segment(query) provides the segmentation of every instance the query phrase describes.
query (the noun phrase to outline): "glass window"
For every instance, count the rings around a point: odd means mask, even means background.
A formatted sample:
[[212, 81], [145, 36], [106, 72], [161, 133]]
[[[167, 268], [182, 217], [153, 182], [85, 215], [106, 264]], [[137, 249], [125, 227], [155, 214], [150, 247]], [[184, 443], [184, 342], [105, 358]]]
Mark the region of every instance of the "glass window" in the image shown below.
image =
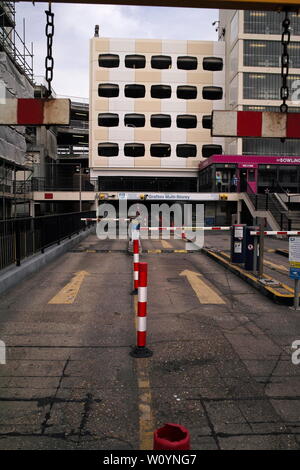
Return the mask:
[[152, 85], [151, 88], [151, 97], [154, 98], [162, 99], [166, 99], [171, 97], [172, 91], [171, 86], [167, 85]]
[[176, 147], [176, 153], [177, 157], [184, 158], [195, 158], [197, 155], [197, 146], [193, 144], [178, 144]]
[[144, 114], [132, 113], [128, 113], [130, 114], [126, 114], [124, 118], [124, 122], [125, 126], [138, 127], [144, 127], [145, 125], [145, 116]]
[[[251, 99], [274, 100], [280, 100], [281, 74], [251, 73], [244, 73], [243, 76], [244, 83], [243, 84], [243, 94], [244, 99]], [[288, 80], [288, 85], [291, 90], [293, 82], [300, 79], [300, 75], [289, 75]]]
[[[282, 35], [282, 22], [284, 18], [284, 12], [274, 12], [252, 11], [244, 11], [244, 33], [257, 34], [273, 34]], [[291, 23], [291, 31], [292, 35], [300, 35], [300, 17], [295, 13], [290, 13]]]
[[157, 144], [151, 144], [150, 149], [150, 153], [152, 157], [164, 158], [165, 157], [170, 157], [171, 153], [171, 146], [168, 144], [159, 143]]
[[151, 61], [151, 67], [157, 69], [168, 69], [170, 68], [172, 64], [172, 60], [170, 56], [160, 55], [155, 55], [157, 56], [152, 56]]
[[198, 66], [198, 62], [197, 57], [187, 56], [179, 56], [177, 59], [177, 67], [178, 69], [189, 70], [196, 70]]
[[[244, 66], [274, 67], [281, 67], [281, 62], [282, 46], [280, 41], [247, 40], [244, 40]], [[291, 42], [289, 46], [290, 67], [296, 68], [300, 68], [300, 42]]]
[[180, 128], [188, 129], [191, 128], [196, 128], [197, 126], [197, 116], [195, 115], [189, 115], [185, 114], [187, 115], [178, 115], [177, 118], [177, 127]]
[[280, 139], [266, 138], [243, 138], [243, 155], [255, 155], [278, 156], [300, 156], [300, 140], [296, 139], [287, 139], [282, 143]]
[[119, 125], [119, 115], [114, 113], [99, 113], [98, 116], [98, 124], [99, 126], [110, 127], [115, 127]]
[[167, 114], [155, 114], [151, 116], [151, 126], [157, 128], [167, 128], [171, 127], [171, 116]]
[[126, 143], [124, 146], [124, 155], [128, 157], [143, 157], [145, 154], [145, 145], [141, 143]]
[[146, 59], [144, 55], [126, 55], [125, 58], [125, 67], [130, 68], [137, 68], [135, 69], [145, 68], [146, 64]]
[[136, 84], [128, 84], [126, 85], [125, 86], [125, 96], [131, 98], [144, 98], [145, 96], [145, 87], [144, 85]]
[[99, 54], [98, 59], [99, 66], [108, 68], [112, 68], [119, 67], [120, 60], [118, 55], [114, 54]]
[[110, 157], [118, 156], [119, 151], [119, 147], [117, 143], [116, 143], [103, 142], [98, 144], [98, 154], [99, 156]]
[[177, 98], [186, 99], [196, 99], [197, 97], [197, 86], [183, 85], [177, 87]]
[[111, 98], [112, 97], [118, 97], [119, 95], [119, 86], [116, 84], [105, 83], [103, 84], [99, 84], [98, 89], [98, 96], [103, 97]]
[[279, 182], [282, 184], [293, 183], [297, 183], [297, 166], [285, 166], [287, 167], [280, 166], [279, 169]]

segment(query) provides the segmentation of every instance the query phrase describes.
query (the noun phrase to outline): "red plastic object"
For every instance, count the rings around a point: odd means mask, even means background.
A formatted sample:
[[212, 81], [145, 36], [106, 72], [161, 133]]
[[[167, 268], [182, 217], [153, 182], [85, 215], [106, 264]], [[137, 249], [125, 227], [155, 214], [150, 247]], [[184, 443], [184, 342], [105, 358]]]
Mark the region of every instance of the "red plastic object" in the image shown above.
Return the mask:
[[188, 430], [184, 427], [178, 424], [166, 423], [164, 426], [154, 431], [154, 443], [153, 450], [190, 450], [190, 435]]

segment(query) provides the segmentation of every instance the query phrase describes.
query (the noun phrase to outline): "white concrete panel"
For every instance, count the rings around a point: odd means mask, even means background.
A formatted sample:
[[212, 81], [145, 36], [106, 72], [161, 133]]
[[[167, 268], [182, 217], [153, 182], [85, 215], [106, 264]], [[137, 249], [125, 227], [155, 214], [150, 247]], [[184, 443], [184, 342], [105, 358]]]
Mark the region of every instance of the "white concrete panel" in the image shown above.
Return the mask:
[[187, 53], [187, 41], [162, 40], [162, 54], [171, 54], [186, 55]]
[[135, 70], [133, 69], [125, 68], [119, 69], [121, 68], [112, 69], [114, 68], [110, 69], [110, 81], [114, 83], [115, 82], [120, 84], [120, 82], [125, 83], [134, 83], [135, 81]]
[[115, 38], [109, 40], [110, 51], [108, 52], [114, 53], [118, 53], [122, 51], [123, 51], [129, 54], [130, 53], [135, 53], [135, 40], [133, 39], [123, 39]]
[[122, 111], [127, 112], [129, 113], [134, 112], [134, 104], [135, 100], [130, 98], [123, 98], [125, 99], [117, 98], [111, 98], [109, 102], [109, 112], [115, 112]]
[[187, 135], [187, 133], [185, 129], [181, 129], [177, 128], [175, 129], [162, 129], [161, 132], [161, 141], [164, 143], [169, 143], [173, 142], [180, 143], [186, 143]]
[[172, 69], [164, 70], [161, 71], [162, 83], [169, 84], [174, 84], [172, 83], [181, 84], [187, 83], [187, 72], [183, 70], [177, 70], [176, 67], [176, 61], [174, 61], [174, 64]]
[[177, 113], [181, 113], [185, 114], [186, 112], [186, 101], [188, 100], [172, 100], [168, 99], [170, 100], [161, 100], [161, 112], [164, 113], [174, 112]]
[[125, 141], [126, 142], [133, 142], [134, 140], [134, 128], [129, 127], [125, 127], [123, 126], [122, 128], [118, 127], [113, 127], [109, 128], [109, 137], [110, 141], [115, 142]]

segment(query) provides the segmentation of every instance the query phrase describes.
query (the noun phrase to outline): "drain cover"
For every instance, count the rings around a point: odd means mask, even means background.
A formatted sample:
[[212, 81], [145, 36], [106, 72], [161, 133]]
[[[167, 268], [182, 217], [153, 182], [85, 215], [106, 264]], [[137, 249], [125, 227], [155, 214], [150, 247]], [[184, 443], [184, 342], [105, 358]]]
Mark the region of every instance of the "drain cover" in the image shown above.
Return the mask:
[[275, 287], [279, 287], [280, 285], [281, 284], [277, 281], [272, 279], [259, 279], [259, 282], [264, 285], [267, 286]]

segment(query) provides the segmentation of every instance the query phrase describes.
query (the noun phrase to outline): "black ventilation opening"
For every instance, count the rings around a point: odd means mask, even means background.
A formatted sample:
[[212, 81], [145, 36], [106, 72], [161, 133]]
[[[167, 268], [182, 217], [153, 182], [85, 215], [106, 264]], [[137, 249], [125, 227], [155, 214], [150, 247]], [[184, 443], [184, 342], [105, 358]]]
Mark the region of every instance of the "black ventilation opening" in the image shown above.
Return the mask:
[[179, 56], [177, 59], [177, 67], [178, 69], [189, 70], [196, 70], [198, 66], [198, 61], [197, 57], [187, 56]]
[[193, 144], [178, 144], [176, 147], [176, 153], [177, 157], [184, 158], [193, 158], [197, 156], [197, 146]]
[[167, 114], [153, 114], [151, 117], [151, 127], [160, 128], [167, 128], [171, 127], [171, 116]]
[[155, 144], [152, 144], [150, 147], [150, 153], [152, 157], [164, 158], [165, 157], [170, 157], [171, 153], [171, 145], [167, 144], [159, 143]]
[[145, 116], [144, 114], [132, 113], [128, 113], [130, 114], [126, 114], [124, 118], [124, 122], [125, 126], [138, 127], [144, 127], [145, 125]]
[[177, 87], [177, 98], [184, 99], [196, 99], [197, 97], [197, 86], [183, 85]]
[[108, 68], [112, 68], [119, 67], [120, 60], [118, 55], [114, 54], [99, 54], [98, 60], [99, 66]]
[[116, 143], [103, 142], [98, 144], [98, 155], [100, 156], [107, 157], [111, 157], [118, 156], [119, 151], [119, 147], [117, 143]]
[[152, 98], [165, 99], [170, 98], [172, 93], [172, 90], [170, 85], [152, 85], [151, 88], [151, 96]]
[[177, 127], [180, 128], [188, 129], [191, 128], [196, 128], [197, 126], [197, 116], [193, 115], [178, 115], [177, 118]]
[[202, 118], [202, 127], [205, 129], [212, 129], [212, 116], [210, 115], [204, 115]]
[[222, 58], [214, 57], [206, 57], [204, 58], [203, 59], [203, 69], [209, 71], [222, 71], [223, 69], [223, 60]]
[[125, 67], [129, 68], [133, 68], [138, 69], [145, 68], [146, 64], [146, 59], [144, 55], [126, 55], [125, 58]]
[[119, 87], [117, 84], [103, 83], [104, 84], [99, 84], [98, 89], [98, 96], [101, 97], [105, 97], [109, 98], [114, 97], [118, 97], [119, 95]]
[[222, 87], [210, 86], [204, 86], [202, 90], [202, 95], [203, 99], [210, 100], [221, 100], [223, 97], [223, 91]]
[[172, 64], [172, 60], [170, 56], [160, 55], [155, 55], [157, 56], [152, 56], [151, 61], [151, 67], [155, 69], [168, 69], [170, 68]]
[[124, 155], [128, 157], [143, 157], [145, 154], [145, 145], [141, 143], [126, 143], [124, 146]]
[[208, 158], [212, 156], [213, 155], [217, 155], [222, 154], [223, 150], [221, 145], [213, 144], [207, 144], [202, 146], [202, 154], [203, 158]]
[[119, 125], [119, 115], [114, 113], [99, 113], [98, 116], [98, 124], [99, 126], [110, 127], [115, 127]]
[[144, 98], [145, 96], [145, 86], [140, 84], [129, 84], [125, 85], [125, 96], [129, 98]]

